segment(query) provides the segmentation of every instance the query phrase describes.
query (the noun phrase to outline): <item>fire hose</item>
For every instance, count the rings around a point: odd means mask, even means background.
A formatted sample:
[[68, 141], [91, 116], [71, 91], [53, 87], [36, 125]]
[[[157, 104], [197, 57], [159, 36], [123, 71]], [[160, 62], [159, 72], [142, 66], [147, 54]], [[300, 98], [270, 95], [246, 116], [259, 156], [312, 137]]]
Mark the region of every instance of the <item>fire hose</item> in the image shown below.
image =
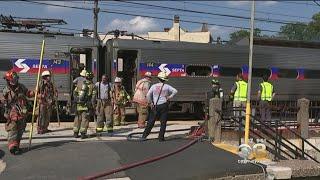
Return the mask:
[[[203, 132], [204, 131], [199, 129], [203, 129], [203, 126], [199, 126], [191, 136], [191, 137], [195, 137], [193, 140], [182, 146], [174, 150], [167, 153], [152, 157], [147, 158], [143, 160], [123, 165], [117, 168], [116, 168], [92, 175], [87, 176], [78, 178], [80, 180], [92, 180], [106, 176], [119, 172], [143, 165], [160, 160], [180, 152], [190, 147], [196, 143], [200, 141], [201, 141], [204, 136], [203, 134], [199, 135], [199, 132]], [[138, 133], [132, 133], [127, 136], [128, 141], [140, 141], [143, 139], [133, 140], [133, 135], [142, 134], [141, 132], [136, 132]], [[165, 131], [167, 132], [171, 132], [182, 131], [190, 130], [190, 128], [186, 129], [182, 129], [172, 130]], [[151, 133], [158, 133], [158, 131], [154, 132]]]

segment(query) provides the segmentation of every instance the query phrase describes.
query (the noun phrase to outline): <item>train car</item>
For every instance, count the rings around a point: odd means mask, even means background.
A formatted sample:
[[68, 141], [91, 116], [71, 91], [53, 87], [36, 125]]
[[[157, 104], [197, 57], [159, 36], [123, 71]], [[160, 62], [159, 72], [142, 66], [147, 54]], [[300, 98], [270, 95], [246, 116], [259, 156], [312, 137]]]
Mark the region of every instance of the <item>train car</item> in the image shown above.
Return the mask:
[[[106, 58], [107, 62], [105, 66], [111, 77], [119, 76], [123, 77], [126, 89], [132, 94], [136, 83], [146, 71], [151, 71], [155, 77], [159, 71], [166, 71], [169, 75], [170, 79], [168, 83], [177, 88], [179, 92], [172, 101], [172, 107], [179, 107], [175, 109], [184, 112], [201, 112], [203, 103], [206, 99], [206, 92], [210, 91], [210, 82], [213, 76], [218, 76], [224, 90], [224, 94], [228, 95], [232, 86], [234, 83], [236, 74], [241, 73], [246, 77], [248, 74], [248, 55], [249, 53], [248, 40], [240, 42], [235, 45], [220, 45], [161, 41], [112, 39], [106, 42], [107, 50]], [[273, 82], [277, 93], [276, 100], [282, 101], [291, 100], [295, 100], [300, 97], [304, 97], [314, 100], [319, 97], [320, 87], [319, 83], [320, 73], [320, 64], [318, 60], [320, 56], [320, 43], [308, 43], [280, 41], [261, 39], [255, 40], [253, 60], [252, 99], [255, 100], [261, 78], [263, 74], [268, 74]]]
[[[99, 42], [89, 37], [74, 36], [73, 34], [59, 33], [38, 33], [24, 32], [2, 31], [0, 34], [0, 74], [3, 75], [8, 70], [13, 69], [19, 74], [20, 80], [28, 89], [35, 89], [40, 56], [41, 47], [43, 38], [45, 41], [45, 47], [43, 64], [42, 66], [43, 70], [48, 70], [52, 71], [55, 85], [59, 93], [58, 97], [60, 108], [66, 110], [70, 104], [72, 92], [72, 81], [78, 74], [79, 63], [83, 63], [85, 65], [86, 69], [94, 71], [97, 77], [99, 70], [99, 48], [100, 50]], [[0, 82], [0, 90], [4, 87], [6, 82], [1, 77]]]

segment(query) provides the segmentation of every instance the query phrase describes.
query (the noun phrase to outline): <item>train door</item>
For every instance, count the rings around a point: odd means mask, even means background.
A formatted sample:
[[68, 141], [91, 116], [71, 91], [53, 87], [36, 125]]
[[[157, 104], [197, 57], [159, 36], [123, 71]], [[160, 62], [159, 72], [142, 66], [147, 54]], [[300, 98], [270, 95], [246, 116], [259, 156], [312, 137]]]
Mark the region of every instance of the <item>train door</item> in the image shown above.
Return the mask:
[[90, 48], [81, 48], [77, 47], [75, 48], [71, 48], [70, 51], [70, 81], [71, 85], [70, 86], [71, 98], [69, 103], [68, 104], [69, 110], [68, 110], [70, 114], [74, 114], [75, 113], [76, 105], [75, 103], [72, 103], [74, 99], [73, 95], [73, 91], [75, 87], [75, 84], [73, 84], [74, 79], [75, 79], [80, 76], [80, 72], [84, 69], [89, 70], [91, 71], [93, 66], [94, 61], [92, 60], [93, 50]]
[[137, 79], [137, 63], [138, 51], [136, 50], [119, 50], [117, 53], [117, 76], [121, 77], [123, 79], [122, 82], [122, 83], [127, 91], [132, 97], [134, 90], [134, 89]]

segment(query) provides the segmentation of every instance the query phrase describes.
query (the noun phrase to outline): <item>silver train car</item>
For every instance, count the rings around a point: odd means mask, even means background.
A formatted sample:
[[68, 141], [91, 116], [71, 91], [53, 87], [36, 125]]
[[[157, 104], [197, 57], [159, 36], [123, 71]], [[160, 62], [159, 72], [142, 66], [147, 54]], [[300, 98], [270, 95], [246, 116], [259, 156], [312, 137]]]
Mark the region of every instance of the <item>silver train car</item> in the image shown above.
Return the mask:
[[[151, 71], [155, 77], [159, 71], [166, 71], [169, 75], [170, 79], [168, 83], [174, 86], [179, 92], [171, 102], [179, 106], [180, 111], [193, 113], [202, 111], [203, 102], [206, 101], [206, 92], [210, 91], [212, 76], [217, 76], [221, 83], [225, 95], [229, 95], [231, 88], [235, 81], [235, 76], [240, 73], [247, 77], [248, 69], [248, 55], [249, 53], [248, 40], [243, 40], [232, 46], [194, 43], [180, 42], [169, 42], [113, 39], [106, 42], [107, 50], [107, 63], [105, 67], [113, 78], [117, 75], [124, 78], [125, 85], [127, 90], [132, 93], [136, 82], [147, 71]], [[319, 82], [320, 74], [319, 52], [320, 43], [315, 43], [284, 41], [263, 39], [256, 39], [254, 43], [252, 90], [252, 99], [257, 100], [257, 93], [262, 75], [267, 74], [274, 84], [277, 95], [275, 100], [282, 101], [296, 100], [298, 98], [305, 97], [316, 101], [320, 94], [320, 86]]]
[[[241, 41], [235, 45], [220, 45], [180, 42], [137, 40], [113, 39], [109, 40], [104, 44], [92, 38], [75, 36], [73, 34], [53, 33], [0, 32], [0, 75], [12, 68], [19, 73], [20, 81], [31, 89], [35, 88], [38, 67], [42, 40], [46, 41], [43, 68], [53, 71], [55, 85], [58, 89], [60, 106], [64, 113], [70, 113], [72, 97], [72, 81], [79, 73], [79, 63], [85, 64], [86, 69], [94, 72], [96, 78], [104, 74], [109, 75], [112, 80], [117, 76], [122, 77], [127, 91], [132, 95], [136, 83], [146, 71], [151, 71], [155, 77], [159, 71], [169, 72], [169, 83], [180, 91], [171, 102], [172, 111], [199, 113], [203, 112], [203, 105], [207, 98], [206, 94], [210, 89], [212, 76], [218, 76], [225, 94], [228, 95], [235, 80], [236, 74], [241, 73], [246, 77], [248, 70], [248, 40]], [[303, 97], [316, 101], [320, 94], [320, 86], [317, 82], [320, 78], [320, 63], [318, 63], [320, 43], [298, 42], [261, 39], [256, 39], [254, 43], [252, 94], [252, 100], [257, 99], [256, 94], [263, 74], [268, 74], [274, 83], [277, 95], [275, 100], [288, 101]], [[127, 115], [136, 113], [134, 104], [126, 109]], [[6, 82], [0, 78], [0, 90], [4, 87]]]
[[[82, 63], [86, 66], [86, 69], [94, 71], [97, 75], [98, 71], [99, 57], [99, 42], [89, 37], [77, 37], [72, 34], [54, 33], [45, 33], [45, 34], [25, 32], [0, 32], [0, 74], [2, 75], [7, 71], [11, 69], [15, 70], [19, 74], [20, 82], [26, 85], [27, 88], [31, 89], [35, 89], [40, 56], [42, 41], [45, 40], [44, 58], [42, 68], [44, 70], [49, 70], [53, 73], [54, 83], [59, 93], [58, 97], [60, 108], [65, 109], [70, 104], [72, 92], [72, 80], [77, 76], [78, 72], [79, 64]], [[1, 77], [0, 82], [0, 89], [2, 90], [6, 84], [5, 80]]]

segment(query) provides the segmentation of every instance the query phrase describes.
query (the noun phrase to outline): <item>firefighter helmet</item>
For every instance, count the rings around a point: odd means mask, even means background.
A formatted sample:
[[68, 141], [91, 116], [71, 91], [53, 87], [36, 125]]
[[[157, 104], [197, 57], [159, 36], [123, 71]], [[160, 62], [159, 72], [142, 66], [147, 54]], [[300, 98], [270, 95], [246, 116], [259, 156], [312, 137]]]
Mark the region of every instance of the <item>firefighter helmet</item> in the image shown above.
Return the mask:
[[116, 83], [121, 83], [122, 81], [123, 80], [119, 77], [116, 77], [114, 81]]
[[81, 71], [80, 76], [86, 77], [87, 71], [85, 69]]
[[159, 72], [158, 74], [158, 78], [165, 81], [168, 81], [168, 75], [164, 72]]
[[7, 71], [5, 74], [4, 79], [8, 81], [11, 81], [16, 80], [20, 77], [18, 75], [15, 71], [9, 70], [11, 71]]
[[214, 84], [219, 85], [220, 83], [219, 84], [219, 80], [215, 79], [212, 79], [211, 83]]
[[41, 75], [42, 77], [46, 76], [50, 76], [52, 74], [50, 72], [46, 70], [47, 71], [43, 71]]
[[144, 76], [149, 77], [153, 76], [152, 75], [152, 73], [148, 71], [146, 72], [145, 72]]
[[85, 77], [91, 79], [95, 76], [94, 75], [93, 72], [88, 72], [90, 71], [86, 72], [86, 73]]

